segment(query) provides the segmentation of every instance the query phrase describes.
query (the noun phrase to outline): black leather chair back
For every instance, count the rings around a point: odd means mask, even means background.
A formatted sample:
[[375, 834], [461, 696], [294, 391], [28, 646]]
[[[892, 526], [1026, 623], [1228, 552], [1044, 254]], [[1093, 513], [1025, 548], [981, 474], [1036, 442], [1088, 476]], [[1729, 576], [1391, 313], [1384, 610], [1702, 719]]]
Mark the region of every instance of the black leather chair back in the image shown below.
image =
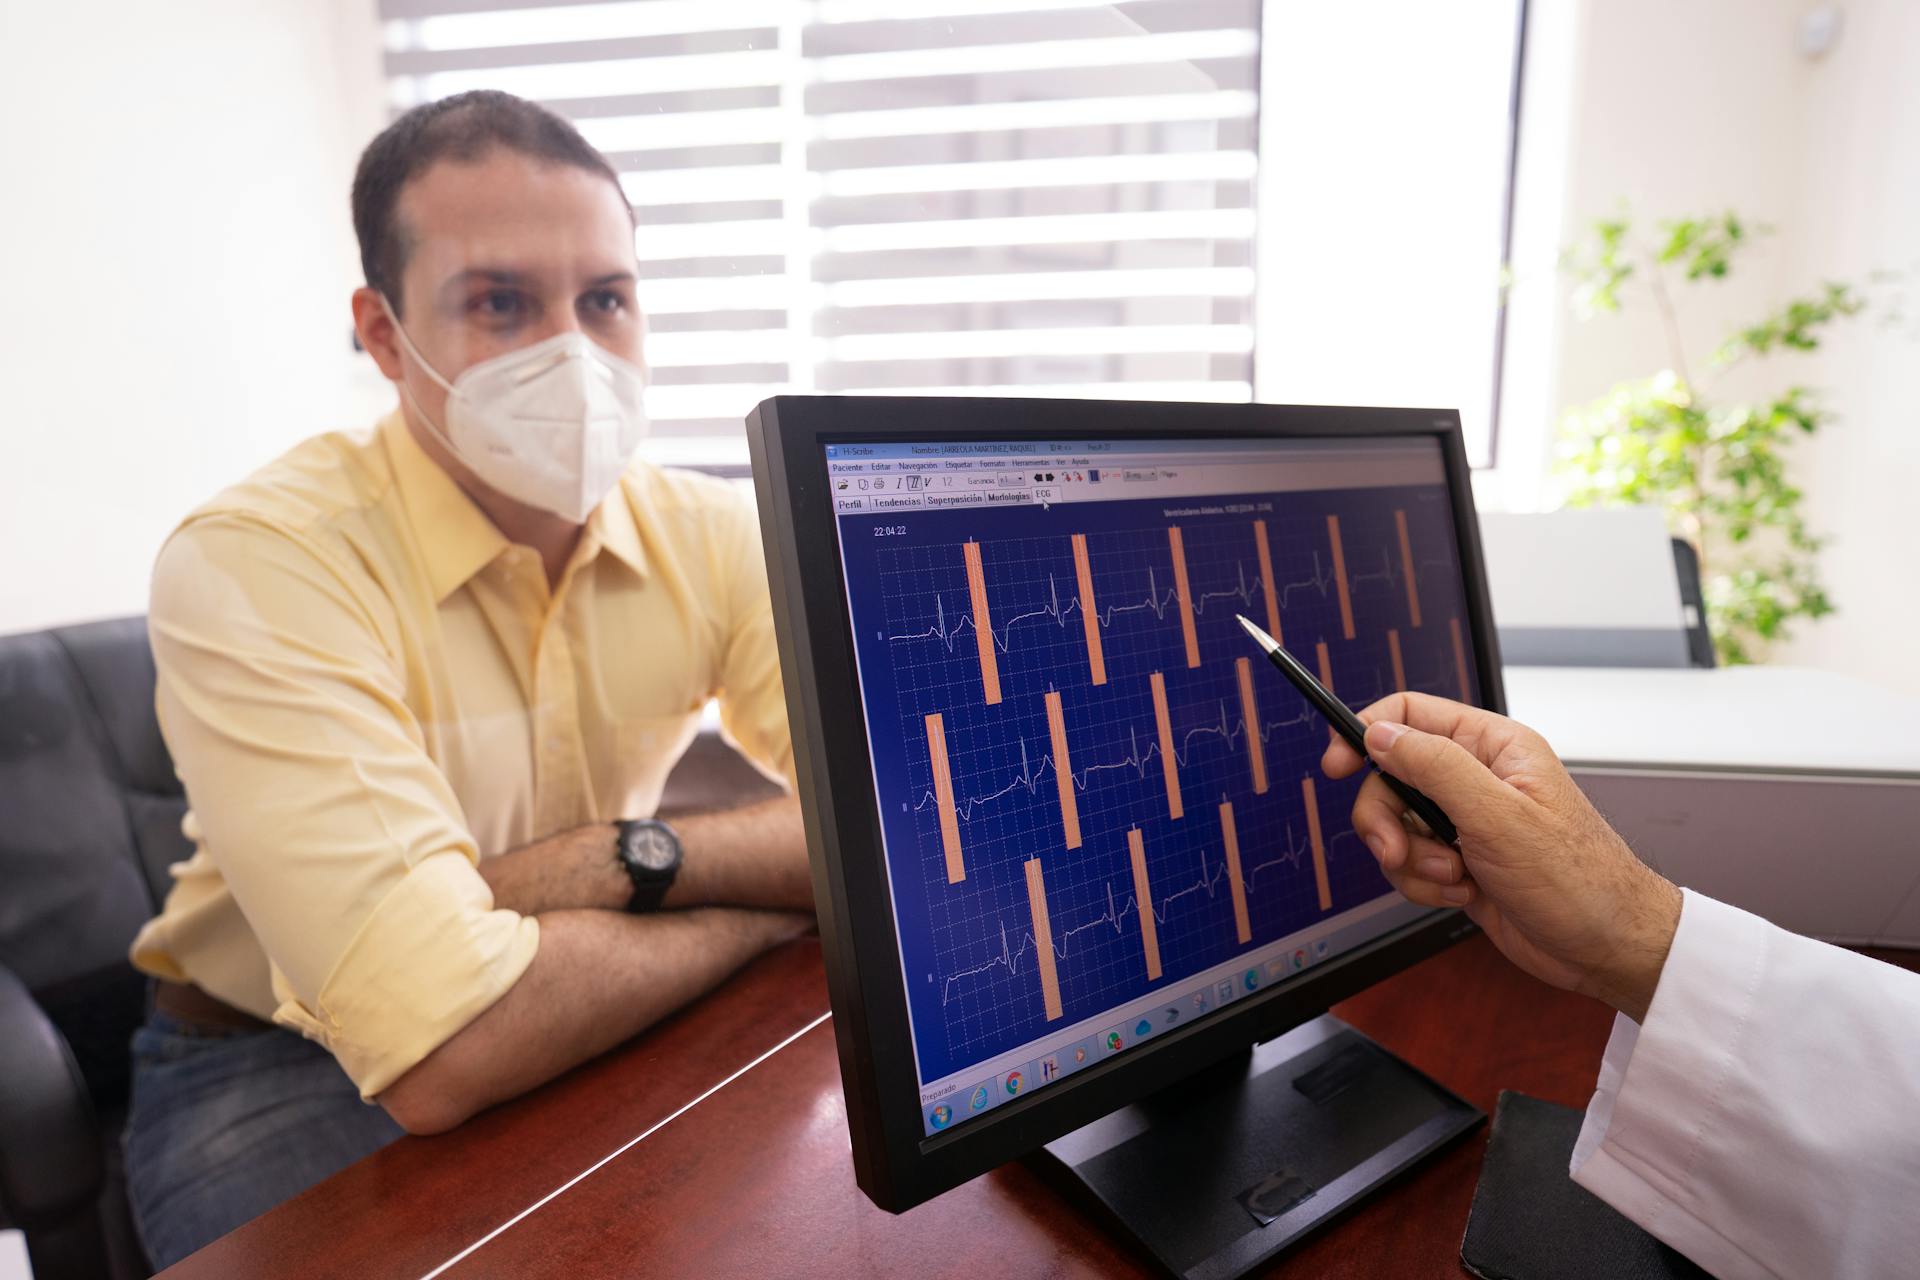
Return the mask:
[[128, 618], [0, 638], [0, 829], [0, 963], [20, 978], [66, 1035], [98, 1105], [124, 1101], [128, 1037], [142, 1015], [102, 1017], [98, 996], [118, 994], [114, 1014], [139, 1005], [144, 987], [127, 962], [126, 949], [141, 925], [155, 913], [168, 885], [167, 867], [192, 852], [179, 828], [187, 803], [158, 729], [153, 707], [154, 669], [142, 618]]
[[[142, 924], [155, 913], [168, 885], [167, 866], [192, 852], [179, 826], [187, 804], [161, 737], [153, 709], [154, 671], [143, 618], [128, 618], [0, 638], [0, 973], [14, 990], [24, 987], [63, 1041], [85, 1092], [66, 1112], [92, 1121], [92, 1162], [77, 1141], [31, 1153], [4, 1149], [10, 1136], [0, 1132], [0, 1215], [26, 1227], [38, 1275], [54, 1264], [64, 1271], [94, 1270], [72, 1264], [69, 1250], [46, 1243], [53, 1235], [86, 1234], [68, 1219], [81, 1212], [97, 1241], [124, 1228], [124, 1193], [118, 1178], [117, 1142], [128, 1086], [130, 1037], [145, 1015], [145, 981], [127, 962], [127, 947]], [[107, 1258], [125, 1264], [124, 1244], [108, 1240]], [[127, 1268], [101, 1263], [112, 1274]]]

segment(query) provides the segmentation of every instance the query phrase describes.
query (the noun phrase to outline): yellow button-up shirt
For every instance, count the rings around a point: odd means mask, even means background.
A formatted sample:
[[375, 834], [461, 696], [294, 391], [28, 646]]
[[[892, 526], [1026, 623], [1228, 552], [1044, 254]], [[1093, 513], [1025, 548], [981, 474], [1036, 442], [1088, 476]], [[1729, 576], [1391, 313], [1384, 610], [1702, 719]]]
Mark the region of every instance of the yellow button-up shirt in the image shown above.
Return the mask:
[[198, 851], [171, 871], [176, 880], [162, 911], [133, 942], [133, 962], [148, 973], [185, 982], [326, 1045], [369, 1099], [481, 1013], [517, 981], [538, 949], [538, 920], [495, 907], [477, 860], [578, 825], [650, 814], [709, 697], [719, 697], [724, 731], [763, 769], [792, 780], [791, 754], [762, 553], [752, 509], [730, 484], [636, 462], [592, 516], [558, 586], [550, 591], [540, 556], [510, 542], [420, 448], [397, 412], [372, 431], [313, 438], [193, 513], [171, 537], [156, 562], [149, 617], [161, 725], [191, 805], [184, 829]]

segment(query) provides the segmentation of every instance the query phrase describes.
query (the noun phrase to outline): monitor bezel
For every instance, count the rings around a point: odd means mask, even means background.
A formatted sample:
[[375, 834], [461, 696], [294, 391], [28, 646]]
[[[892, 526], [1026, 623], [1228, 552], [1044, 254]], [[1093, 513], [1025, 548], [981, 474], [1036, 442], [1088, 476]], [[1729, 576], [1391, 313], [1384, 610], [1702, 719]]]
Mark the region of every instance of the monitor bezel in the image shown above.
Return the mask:
[[858, 1185], [883, 1210], [903, 1211], [1257, 1042], [1282, 1034], [1349, 996], [1475, 932], [1461, 911], [1436, 911], [1181, 1029], [930, 1136], [925, 1129], [864, 715], [846, 715], [843, 708], [861, 705], [848, 602], [825, 454], [827, 444], [965, 440], [1302, 439], [1413, 437], [1438, 441], [1445, 471], [1480, 691], [1488, 709], [1506, 711], [1499, 659], [1460, 420], [1452, 410], [1015, 398], [835, 396], [777, 396], [759, 404], [746, 421], [825, 965]]

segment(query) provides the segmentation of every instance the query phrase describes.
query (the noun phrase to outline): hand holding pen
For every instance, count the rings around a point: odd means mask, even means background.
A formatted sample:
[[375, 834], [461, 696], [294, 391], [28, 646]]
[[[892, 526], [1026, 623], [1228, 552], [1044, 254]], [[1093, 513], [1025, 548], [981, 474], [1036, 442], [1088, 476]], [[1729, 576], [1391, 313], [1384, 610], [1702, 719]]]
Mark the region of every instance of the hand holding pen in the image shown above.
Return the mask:
[[[1273, 664], [1280, 669], [1314, 708], [1329, 721], [1334, 731], [1364, 759], [1368, 756], [1364, 740], [1366, 727], [1350, 709], [1339, 700], [1273, 638], [1242, 615], [1236, 615], [1241, 625], [1265, 651]], [[1454, 824], [1436, 804], [1417, 790], [1387, 773], [1380, 772], [1381, 778], [1442, 843], [1453, 844], [1458, 837]]]
[[[1329, 719], [1339, 739], [1326, 750], [1322, 766], [1331, 777], [1346, 777], [1371, 764], [1393, 798], [1365, 783], [1355, 801], [1352, 821], [1388, 879], [1404, 897], [1423, 906], [1462, 908], [1510, 959], [1545, 982], [1598, 997], [1635, 1020], [1644, 1019], [1680, 917], [1681, 892], [1642, 863], [1602, 819], [1539, 734], [1497, 713], [1419, 693], [1396, 693], [1355, 715], [1266, 633], [1241, 616], [1240, 622], [1316, 709]], [[1441, 796], [1469, 821], [1464, 834], [1434, 800], [1407, 779]], [[1404, 818], [1415, 814], [1432, 834], [1414, 831]]]

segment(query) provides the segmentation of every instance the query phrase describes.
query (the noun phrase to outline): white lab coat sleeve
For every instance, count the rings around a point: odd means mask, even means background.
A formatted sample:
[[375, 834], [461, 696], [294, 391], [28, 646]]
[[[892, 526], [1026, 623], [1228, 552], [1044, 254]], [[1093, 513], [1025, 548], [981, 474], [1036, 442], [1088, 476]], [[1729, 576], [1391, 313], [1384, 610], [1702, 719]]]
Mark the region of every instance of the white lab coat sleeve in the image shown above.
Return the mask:
[[1689, 891], [1671, 950], [1643, 1026], [1618, 1016], [1571, 1163], [1572, 1179], [1718, 1277], [1883, 1277], [1920, 1275], [1920, 975], [1782, 930], [1753, 915]]

